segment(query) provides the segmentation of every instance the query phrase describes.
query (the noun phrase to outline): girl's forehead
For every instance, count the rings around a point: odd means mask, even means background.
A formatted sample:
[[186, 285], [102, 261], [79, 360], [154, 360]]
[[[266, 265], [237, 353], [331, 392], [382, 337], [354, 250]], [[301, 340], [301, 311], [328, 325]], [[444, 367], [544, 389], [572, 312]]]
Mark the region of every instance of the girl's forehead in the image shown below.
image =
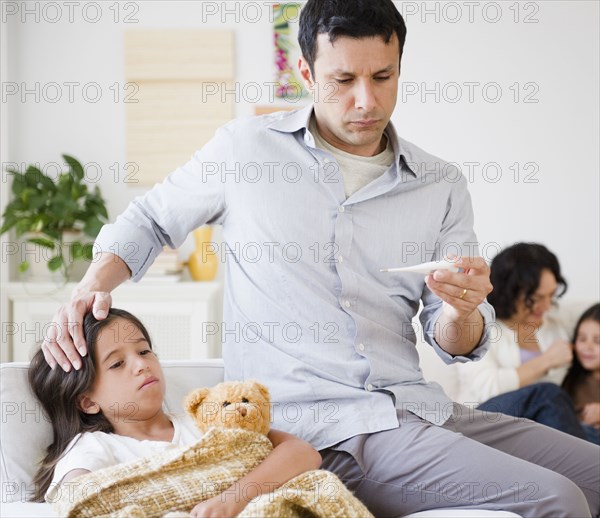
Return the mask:
[[600, 331], [600, 322], [594, 319], [587, 319], [580, 323], [579, 330], [585, 328], [589, 331]]
[[119, 317], [110, 322], [99, 331], [97, 341], [97, 345], [112, 345], [134, 343], [138, 343], [140, 338], [143, 338], [143, 334], [139, 328], [133, 323], [125, 319]]

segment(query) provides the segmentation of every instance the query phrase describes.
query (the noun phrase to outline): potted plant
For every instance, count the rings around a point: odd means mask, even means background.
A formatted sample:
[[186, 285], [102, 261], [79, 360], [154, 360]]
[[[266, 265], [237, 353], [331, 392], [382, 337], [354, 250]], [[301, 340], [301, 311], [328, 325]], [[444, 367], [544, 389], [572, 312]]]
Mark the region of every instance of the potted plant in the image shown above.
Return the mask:
[[[14, 197], [8, 204], [2, 216], [1, 235], [14, 227], [17, 237], [24, 237], [25, 242], [33, 243], [46, 251], [47, 261], [47, 269], [51, 272], [61, 272], [64, 283], [68, 281], [75, 262], [84, 260], [88, 262], [92, 260], [93, 241], [108, 218], [106, 207], [98, 186], [90, 190], [84, 179], [84, 169], [79, 161], [68, 155], [61, 155], [68, 166], [68, 171], [60, 173], [56, 179], [47, 176], [35, 166], [29, 165], [24, 173], [14, 169], [7, 169], [8, 173], [13, 176], [12, 191]], [[30, 262], [25, 259], [19, 265], [19, 272], [26, 272], [30, 267]]]

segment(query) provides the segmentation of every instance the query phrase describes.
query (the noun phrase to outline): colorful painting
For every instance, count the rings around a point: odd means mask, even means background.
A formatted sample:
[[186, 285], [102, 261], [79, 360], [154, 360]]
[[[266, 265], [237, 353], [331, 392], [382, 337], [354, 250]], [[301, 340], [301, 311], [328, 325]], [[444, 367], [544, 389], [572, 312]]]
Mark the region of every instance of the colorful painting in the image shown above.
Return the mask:
[[302, 83], [297, 67], [297, 63], [301, 54], [297, 39], [299, 14], [302, 5], [298, 3], [273, 4], [274, 36], [276, 75], [276, 93], [277, 97], [293, 101], [300, 99], [308, 94]]

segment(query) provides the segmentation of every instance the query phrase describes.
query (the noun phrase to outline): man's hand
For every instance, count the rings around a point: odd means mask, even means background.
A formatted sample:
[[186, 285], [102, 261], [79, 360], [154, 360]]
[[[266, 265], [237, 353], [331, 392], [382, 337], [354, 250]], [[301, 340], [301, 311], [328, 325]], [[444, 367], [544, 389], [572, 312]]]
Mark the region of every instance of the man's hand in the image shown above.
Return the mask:
[[91, 310], [95, 318], [99, 320], [106, 318], [112, 303], [112, 298], [109, 292], [89, 291], [75, 291], [70, 301], [60, 307], [53, 317], [53, 323], [49, 326], [41, 348], [48, 364], [54, 369], [58, 363], [66, 372], [70, 371], [72, 366], [76, 369], [80, 369], [82, 364], [80, 356], [85, 356], [87, 352], [86, 342], [83, 333], [83, 317]]
[[444, 301], [443, 310], [435, 325], [434, 336], [440, 347], [453, 356], [469, 354], [479, 343], [484, 329], [483, 317], [477, 308], [492, 290], [492, 286], [489, 278], [490, 270], [483, 258], [479, 257], [463, 257], [455, 260], [457, 266], [465, 271], [456, 273], [445, 270], [438, 270], [426, 277], [425, 281], [429, 289], [437, 296]]
[[446, 270], [438, 270], [426, 277], [425, 281], [429, 289], [436, 295], [445, 302], [444, 312], [450, 321], [457, 323], [463, 322], [477, 309], [478, 305], [482, 303], [493, 288], [490, 281], [490, 268], [482, 257], [462, 257], [456, 261], [456, 266], [465, 270], [457, 273]]
[[105, 319], [112, 304], [111, 291], [131, 276], [131, 271], [123, 259], [111, 253], [103, 253], [97, 255], [92, 262], [83, 278], [73, 292], [70, 302], [62, 305], [55, 314], [47, 332], [41, 347], [46, 361], [54, 369], [58, 363], [66, 372], [70, 371], [72, 366], [76, 369], [80, 369], [82, 365], [81, 356], [87, 355], [87, 349], [82, 327], [85, 314], [92, 311], [95, 319]]

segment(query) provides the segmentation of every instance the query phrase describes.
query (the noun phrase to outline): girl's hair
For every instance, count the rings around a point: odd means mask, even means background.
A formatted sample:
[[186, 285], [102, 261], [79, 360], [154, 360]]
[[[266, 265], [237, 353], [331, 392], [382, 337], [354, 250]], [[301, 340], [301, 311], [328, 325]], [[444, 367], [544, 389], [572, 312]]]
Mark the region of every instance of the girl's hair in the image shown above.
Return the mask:
[[79, 409], [78, 399], [81, 395], [90, 390], [94, 382], [96, 370], [95, 361], [95, 348], [100, 331], [118, 318], [124, 319], [136, 326], [142, 332], [151, 349], [151, 342], [148, 331], [136, 317], [124, 310], [111, 308], [107, 317], [102, 320], [96, 320], [92, 313], [88, 313], [83, 319], [83, 330], [88, 353], [82, 359], [82, 366], [80, 370], [71, 369], [68, 373], [58, 366], [54, 369], [50, 368], [44, 357], [42, 350], [38, 350], [31, 361], [28, 373], [30, 387], [40, 402], [51, 424], [53, 431], [53, 441], [47, 449], [46, 455], [42, 461], [39, 469], [34, 478], [34, 494], [32, 501], [43, 502], [45, 494], [53, 478], [55, 467], [70, 442], [78, 433], [99, 431], [111, 433], [115, 430], [101, 411], [97, 414], [88, 414]]
[[[572, 396], [574, 395], [577, 385], [590, 373], [583, 367], [575, 351], [571, 366], [562, 384], [564, 390]], [[580, 317], [575, 327], [572, 342], [575, 345], [580, 326], [586, 321], [592, 320], [600, 323], [600, 303], [596, 303], [585, 311]]]
[[557, 257], [543, 245], [534, 243], [516, 243], [497, 254], [492, 261], [490, 279], [494, 289], [488, 296], [488, 300], [495, 310], [497, 319], [510, 319], [516, 312], [516, 302], [520, 296], [524, 294], [526, 307], [530, 309], [533, 305], [533, 295], [538, 288], [543, 270], [549, 270], [554, 276], [559, 286], [557, 297], [561, 297], [567, 291], [567, 283], [562, 275]]

